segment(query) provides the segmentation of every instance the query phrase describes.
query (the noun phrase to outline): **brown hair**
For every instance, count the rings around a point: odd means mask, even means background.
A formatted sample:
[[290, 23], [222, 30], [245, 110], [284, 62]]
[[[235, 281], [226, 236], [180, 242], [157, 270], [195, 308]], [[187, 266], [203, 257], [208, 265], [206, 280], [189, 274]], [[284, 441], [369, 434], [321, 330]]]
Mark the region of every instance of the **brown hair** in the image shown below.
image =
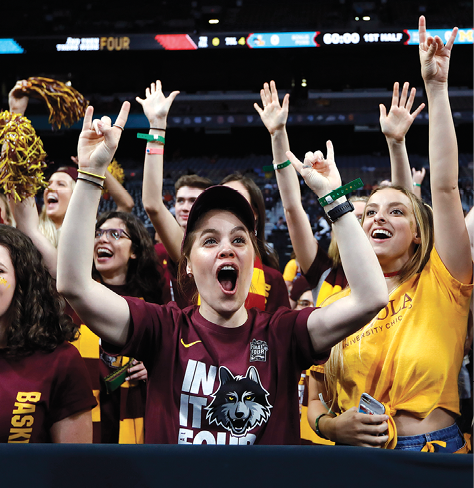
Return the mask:
[[205, 189], [213, 185], [213, 183], [210, 179], [194, 174], [190, 175], [184, 175], [179, 178], [175, 183], [175, 192], [176, 194], [181, 187], [187, 187]]
[[6, 332], [7, 346], [5, 350], [7, 355], [11, 357], [28, 356], [39, 350], [50, 352], [65, 341], [74, 341], [79, 337], [78, 329], [69, 316], [64, 313], [65, 302], [56, 289], [55, 283], [45, 265], [39, 251], [32, 243], [31, 239], [15, 228], [1, 224], [0, 229], [0, 245], [8, 249], [15, 273], [16, 286], [10, 307], [6, 312], [9, 324]]
[[[117, 218], [121, 220], [125, 225], [132, 242], [132, 251], [136, 255], [136, 259], [130, 259], [128, 265], [126, 279], [126, 283], [127, 287], [134, 296], [142, 298], [146, 301], [159, 304], [163, 303], [162, 298], [162, 284], [163, 278], [159, 273], [160, 265], [153, 244], [151, 237], [142, 222], [135, 215], [125, 212], [111, 211], [100, 215], [95, 228], [99, 229], [103, 223], [110, 219]], [[101, 281], [100, 274], [93, 264], [93, 277]]]
[[[201, 215], [194, 225], [194, 230], [188, 234], [183, 242], [183, 246], [178, 265], [178, 273], [177, 278], [179, 286], [185, 296], [192, 296], [192, 302], [197, 304], [198, 291], [193, 277], [188, 275], [186, 271], [187, 262], [190, 256], [192, 248], [196, 239], [198, 232], [199, 225], [208, 212]], [[260, 257], [258, 243], [256, 236], [247, 230], [250, 239], [256, 256]]]

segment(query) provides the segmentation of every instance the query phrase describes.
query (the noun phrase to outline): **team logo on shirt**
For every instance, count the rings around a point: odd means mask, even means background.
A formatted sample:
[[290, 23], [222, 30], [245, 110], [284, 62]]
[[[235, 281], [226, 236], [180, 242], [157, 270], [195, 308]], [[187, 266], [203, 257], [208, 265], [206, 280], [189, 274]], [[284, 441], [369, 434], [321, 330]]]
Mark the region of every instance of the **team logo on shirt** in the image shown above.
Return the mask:
[[250, 344], [250, 362], [259, 361], [266, 362], [266, 354], [269, 349], [266, 341], [253, 339]]
[[261, 384], [257, 369], [253, 366], [249, 367], [245, 376], [238, 375], [234, 376], [225, 366], [220, 366], [219, 371], [219, 377], [220, 383], [218, 389], [211, 395], [213, 399], [210, 405], [204, 408], [208, 411], [206, 417], [210, 424], [215, 423], [230, 431], [234, 437], [244, 437], [248, 431], [268, 420], [272, 406], [268, 402], [267, 398], [269, 394]]

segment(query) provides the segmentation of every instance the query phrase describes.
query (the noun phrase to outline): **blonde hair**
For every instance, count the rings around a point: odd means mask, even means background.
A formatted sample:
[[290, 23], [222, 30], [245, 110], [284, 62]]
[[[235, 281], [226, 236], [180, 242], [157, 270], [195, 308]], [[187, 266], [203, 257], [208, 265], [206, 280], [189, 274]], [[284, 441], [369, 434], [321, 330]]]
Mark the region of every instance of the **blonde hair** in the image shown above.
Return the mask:
[[[60, 231], [61, 228], [57, 228], [54, 222], [47, 215], [45, 206], [43, 206], [42, 210], [39, 217], [39, 229], [42, 234], [57, 248], [58, 246]], [[76, 181], [71, 177], [70, 186], [73, 192], [76, 185]], [[60, 170], [55, 172], [61, 172]], [[70, 176], [68, 172], [67, 174]]]
[[47, 216], [46, 211], [44, 206], [39, 217], [39, 229], [42, 234], [53, 244], [53, 246], [57, 248], [59, 240], [59, 229], [57, 229], [53, 221]]
[[[332, 261], [332, 268], [338, 268], [341, 264], [341, 260], [339, 251], [336, 239], [334, 235], [332, 235], [328, 250], [328, 256]], [[356, 202], [363, 202], [366, 204], [368, 200], [368, 196], [353, 195], [348, 200], [353, 203]]]
[[[431, 251], [434, 245], [434, 239], [433, 218], [432, 209], [415, 195], [411, 192], [400, 186], [394, 185], [385, 185], [372, 191], [368, 200], [377, 192], [389, 189], [394, 189], [399, 191], [408, 197], [412, 205], [414, 217], [416, 222], [416, 231], [420, 238], [420, 243], [415, 246], [414, 254], [404, 265], [401, 269], [399, 275], [399, 284], [404, 283], [423, 270], [430, 257]], [[342, 376], [344, 368], [343, 354], [345, 339], [334, 346], [331, 351], [330, 357], [325, 366], [325, 381], [330, 403], [332, 409], [337, 398], [337, 385], [338, 381]], [[362, 217], [362, 225], [365, 218], [365, 213]], [[363, 328], [370, 327], [372, 322]]]

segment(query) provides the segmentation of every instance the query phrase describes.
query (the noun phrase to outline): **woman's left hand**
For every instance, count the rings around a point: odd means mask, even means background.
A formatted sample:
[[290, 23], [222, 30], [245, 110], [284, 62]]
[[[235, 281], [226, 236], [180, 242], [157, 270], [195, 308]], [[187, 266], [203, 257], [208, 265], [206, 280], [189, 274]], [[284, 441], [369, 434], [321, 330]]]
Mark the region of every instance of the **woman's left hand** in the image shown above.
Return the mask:
[[386, 107], [382, 104], [379, 105], [380, 111], [380, 123], [382, 132], [387, 139], [392, 139], [397, 142], [404, 141], [406, 134], [417, 116], [425, 106], [423, 102], [413, 113], [410, 113], [415, 99], [416, 90], [413, 86], [408, 97], [409, 82], [404, 83], [400, 97], [399, 96], [399, 82], [394, 83], [392, 101], [389, 113], [387, 116]]
[[286, 152], [287, 156], [296, 170], [300, 173], [308, 186], [320, 197], [324, 196], [333, 190], [341, 186], [341, 178], [334, 159], [334, 149], [331, 141], [327, 141], [327, 158], [325, 159], [321, 151], [311, 152], [307, 152], [303, 163], [290, 151]]
[[141, 380], [146, 381], [148, 378], [147, 371], [143, 363], [134, 359], [133, 361], [133, 365], [135, 365], [128, 369], [128, 373], [131, 375], [127, 377], [126, 380], [129, 381], [133, 380], [137, 381]]
[[439, 36], [432, 37], [426, 34], [426, 20], [424, 16], [420, 16], [419, 23], [419, 51], [421, 67], [421, 73], [425, 83], [432, 82], [444, 84], [448, 78], [449, 64], [451, 51], [459, 28], [454, 27], [450, 37], [445, 45]]
[[82, 131], [79, 138], [77, 155], [78, 153], [79, 168], [83, 170], [87, 170], [99, 175], [104, 175], [108, 165], [112, 160], [118, 146], [123, 130], [127, 121], [130, 108], [130, 103], [125, 101], [113, 126], [110, 117], [104, 116], [99, 120], [92, 120], [94, 110], [92, 106], [88, 107], [85, 114]]

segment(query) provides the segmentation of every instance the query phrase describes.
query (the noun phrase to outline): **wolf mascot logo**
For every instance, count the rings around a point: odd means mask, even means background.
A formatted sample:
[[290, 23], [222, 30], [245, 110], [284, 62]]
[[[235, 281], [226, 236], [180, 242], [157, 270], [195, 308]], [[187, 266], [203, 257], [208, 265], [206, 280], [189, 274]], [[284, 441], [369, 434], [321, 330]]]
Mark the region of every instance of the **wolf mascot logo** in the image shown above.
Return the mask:
[[220, 366], [219, 371], [220, 386], [212, 395], [213, 399], [209, 406], [205, 407], [208, 411], [206, 416], [210, 424], [215, 423], [230, 431], [234, 437], [244, 437], [248, 431], [268, 420], [272, 406], [268, 402], [267, 398], [269, 394], [261, 384], [257, 369], [253, 366], [249, 367], [245, 376], [238, 375], [234, 377], [226, 367]]

